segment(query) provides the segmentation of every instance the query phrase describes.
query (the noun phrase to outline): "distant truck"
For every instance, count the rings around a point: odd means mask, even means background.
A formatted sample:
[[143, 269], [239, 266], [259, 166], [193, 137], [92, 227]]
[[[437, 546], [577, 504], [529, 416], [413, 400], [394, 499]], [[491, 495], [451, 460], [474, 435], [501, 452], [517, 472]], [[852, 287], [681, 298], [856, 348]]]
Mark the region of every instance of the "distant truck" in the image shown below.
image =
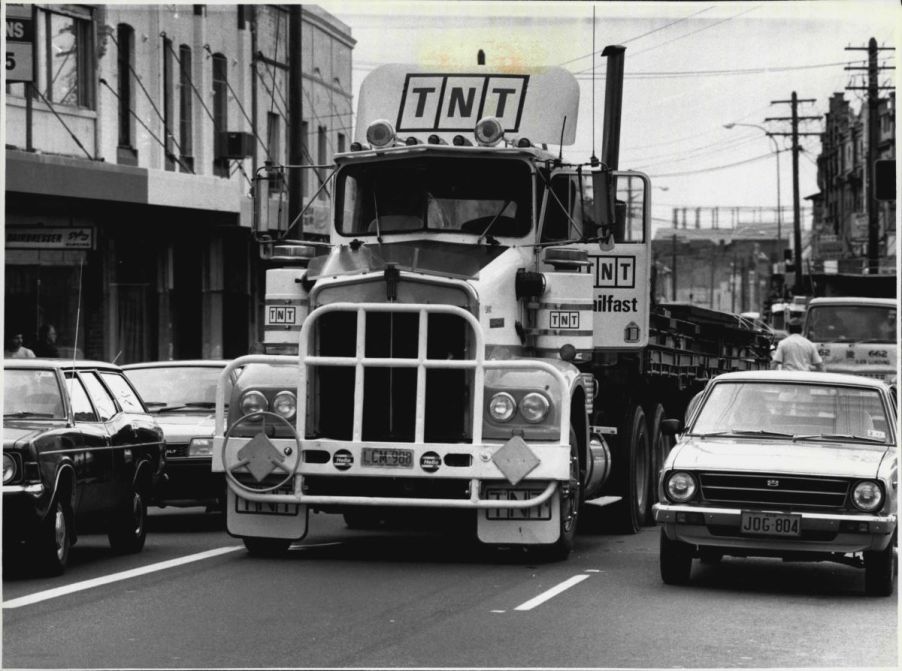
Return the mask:
[[898, 300], [890, 298], [850, 297], [826, 297], [811, 299], [803, 326], [803, 335], [818, 346], [818, 351], [824, 362], [826, 371], [862, 375], [892, 383], [896, 381], [898, 353], [897, 319]]

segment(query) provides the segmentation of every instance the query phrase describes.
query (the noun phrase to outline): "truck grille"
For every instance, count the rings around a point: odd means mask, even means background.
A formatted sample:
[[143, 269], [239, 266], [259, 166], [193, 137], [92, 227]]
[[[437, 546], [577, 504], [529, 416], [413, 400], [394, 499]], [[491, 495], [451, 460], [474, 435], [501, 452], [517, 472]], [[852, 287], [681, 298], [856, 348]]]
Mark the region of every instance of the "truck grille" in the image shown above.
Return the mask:
[[732, 505], [757, 505], [843, 509], [846, 502], [849, 485], [847, 480], [839, 478], [824, 478], [775, 474], [740, 474], [707, 472], [698, 474], [702, 499], [709, 503]]
[[[411, 367], [368, 367], [364, 373], [362, 441], [413, 442], [415, 438], [417, 370]], [[427, 369], [426, 374], [425, 415], [425, 441], [430, 442], [458, 442], [468, 440], [472, 415], [470, 410], [473, 373], [467, 370], [445, 369]], [[352, 439], [355, 374], [353, 366], [315, 366], [311, 425], [316, 436], [339, 440]], [[419, 315], [415, 313], [375, 312], [366, 315], [365, 358], [416, 359], [419, 335]], [[446, 314], [428, 314], [428, 332], [427, 355], [428, 359], [457, 360], [468, 358], [468, 324], [458, 316]], [[333, 312], [322, 316], [317, 324], [315, 346], [319, 356], [352, 357], [356, 355], [357, 313]]]

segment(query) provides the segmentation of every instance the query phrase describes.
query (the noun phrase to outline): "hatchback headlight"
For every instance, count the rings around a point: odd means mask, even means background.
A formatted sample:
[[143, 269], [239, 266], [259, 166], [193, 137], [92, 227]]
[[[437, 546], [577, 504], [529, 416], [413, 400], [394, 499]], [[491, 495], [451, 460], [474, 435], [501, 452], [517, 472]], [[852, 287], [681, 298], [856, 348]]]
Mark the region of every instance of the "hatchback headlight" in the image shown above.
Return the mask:
[[694, 476], [686, 472], [677, 471], [669, 475], [665, 483], [665, 492], [672, 501], [678, 503], [683, 503], [689, 501], [695, 496], [697, 489], [697, 484]]
[[212, 455], [213, 439], [208, 437], [203, 438], [193, 438], [189, 443], [187, 453], [187, 457], [204, 457]]
[[291, 419], [295, 416], [297, 404], [295, 395], [291, 392], [287, 391], [281, 391], [275, 397], [272, 406], [275, 413], [286, 419]]
[[511, 420], [514, 415], [517, 405], [514, 398], [509, 393], [501, 392], [493, 395], [489, 403], [489, 413], [493, 420], [500, 422], [507, 422]]
[[11, 481], [15, 478], [17, 471], [17, 466], [15, 460], [8, 454], [2, 454], [3, 466], [3, 483], [5, 484]]
[[877, 482], [873, 481], [861, 481], [856, 484], [852, 492], [852, 501], [855, 506], [861, 510], [869, 512], [876, 510], [883, 504], [883, 493], [881, 488]]
[[246, 415], [267, 410], [268, 404], [265, 395], [258, 391], [253, 390], [244, 393], [240, 398], [240, 407], [242, 414]]
[[534, 423], [538, 423], [544, 420], [548, 415], [550, 408], [550, 402], [545, 395], [537, 392], [533, 392], [525, 395], [521, 400], [519, 404], [520, 413], [527, 422]]

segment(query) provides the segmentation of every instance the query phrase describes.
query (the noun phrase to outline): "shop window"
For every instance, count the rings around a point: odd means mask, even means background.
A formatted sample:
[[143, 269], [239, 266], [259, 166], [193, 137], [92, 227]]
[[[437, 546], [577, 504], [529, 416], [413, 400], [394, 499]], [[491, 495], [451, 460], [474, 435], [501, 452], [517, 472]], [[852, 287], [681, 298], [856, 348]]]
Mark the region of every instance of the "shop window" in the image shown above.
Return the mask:
[[192, 57], [191, 49], [186, 45], [180, 45], [179, 51], [179, 143], [181, 156], [182, 170], [193, 169], [193, 104], [191, 79]]
[[55, 104], [93, 109], [95, 105], [93, 42], [93, 30], [91, 10], [69, 6], [57, 8], [45, 5], [38, 13], [38, 35], [36, 35], [38, 60], [38, 89], [46, 99]]
[[213, 171], [215, 175], [222, 177], [229, 177], [229, 161], [226, 157], [226, 136], [228, 117], [228, 92], [227, 71], [228, 63], [226, 57], [221, 54], [213, 54], [212, 59], [212, 65], [213, 101], [212, 110], [214, 133], [214, 154]]

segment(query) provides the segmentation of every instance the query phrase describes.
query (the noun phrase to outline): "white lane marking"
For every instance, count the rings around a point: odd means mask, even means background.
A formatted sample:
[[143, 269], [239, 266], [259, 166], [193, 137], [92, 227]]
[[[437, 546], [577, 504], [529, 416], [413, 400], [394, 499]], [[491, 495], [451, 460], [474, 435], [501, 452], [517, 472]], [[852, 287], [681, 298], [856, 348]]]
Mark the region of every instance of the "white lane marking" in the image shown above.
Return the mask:
[[132, 578], [146, 574], [171, 568], [243, 549], [243, 545], [219, 548], [158, 563], [64, 586], [9, 600], [2, 603], [2, 609], [8, 609], [17, 608], [107, 584]]
[[583, 574], [574, 576], [513, 609], [517, 611], [526, 611], [532, 609], [554, 597], [591, 576], [587, 574]]

